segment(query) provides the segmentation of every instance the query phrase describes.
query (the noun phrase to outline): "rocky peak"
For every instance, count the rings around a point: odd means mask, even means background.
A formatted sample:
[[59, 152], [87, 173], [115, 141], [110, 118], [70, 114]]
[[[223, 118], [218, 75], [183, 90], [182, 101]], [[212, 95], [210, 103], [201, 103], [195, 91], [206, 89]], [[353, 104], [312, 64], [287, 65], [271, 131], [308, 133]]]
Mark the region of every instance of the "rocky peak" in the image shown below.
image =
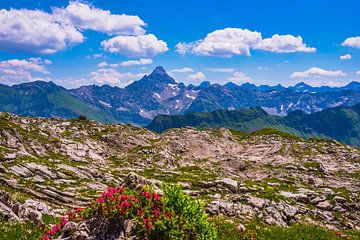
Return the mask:
[[162, 66], [157, 66], [153, 71], [147, 78], [145, 77], [147, 80], [152, 82], [155, 84], [176, 84], [176, 81], [171, 77], [170, 77]]
[[167, 75], [167, 73], [165, 69], [161, 66], [157, 66], [153, 71], [151, 74], [152, 75]]
[[157, 66], [150, 75], [145, 75], [142, 79], [131, 84], [126, 87], [125, 89], [132, 90], [130, 89], [135, 89], [144, 91], [144, 89], [151, 90], [149, 91], [158, 90], [169, 84], [177, 84], [175, 80], [171, 77], [170, 77], [162, 66]]
[[299, 82], [301, 83], [297, 83], [295, 86], [291, 87], [289, 87], [297, 91], [303, 92], [308, 91], [313, 91], [314, 89], [313, 87], [303, 82]]

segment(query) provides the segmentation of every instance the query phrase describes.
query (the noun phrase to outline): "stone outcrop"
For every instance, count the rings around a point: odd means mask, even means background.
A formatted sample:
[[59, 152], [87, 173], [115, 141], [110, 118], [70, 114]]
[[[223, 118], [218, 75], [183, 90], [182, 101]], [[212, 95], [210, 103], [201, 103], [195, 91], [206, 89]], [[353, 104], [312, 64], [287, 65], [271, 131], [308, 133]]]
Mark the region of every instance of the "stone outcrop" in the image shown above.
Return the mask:
[[[219, 214], [229, 218], [240, 219], [244, 222], [256, 217], [267, 224], [285, 226], [300, 222], [308, 222], [335, 229], [359, 229], [360, 223], [359, 175], [360, 163], [360, 150], [332, 141], [306, 140], [274, 134], [257, 134], [246, 136], [239, 136], [225, 129], [213, 130], [198, 130], [193, 128], [171, 129], [159, 135], [144, 129], [127, 125], [108, 125], [89, 121], [29, 118], [0, 113], [0, 213], [10, 219], [16, 221], [30, 220], [41, 224], [42, 215], [62, 215], [66, 209], [84, 206], [106, 189], [108, 185], [124, 185], [136, 188], [150, 183], [160, 193], [160, 185], [167, 182], [178, 183], [192, 196], [204, 199], [209, 214]], [[67, 226], [80, 237], [93, 235], [90, 222], [80, 226]], [[127, 237], [127, 223], [123, 223], [122, 230], [116, 233]], [[17, 199], [20, 193], [22, 200]]]

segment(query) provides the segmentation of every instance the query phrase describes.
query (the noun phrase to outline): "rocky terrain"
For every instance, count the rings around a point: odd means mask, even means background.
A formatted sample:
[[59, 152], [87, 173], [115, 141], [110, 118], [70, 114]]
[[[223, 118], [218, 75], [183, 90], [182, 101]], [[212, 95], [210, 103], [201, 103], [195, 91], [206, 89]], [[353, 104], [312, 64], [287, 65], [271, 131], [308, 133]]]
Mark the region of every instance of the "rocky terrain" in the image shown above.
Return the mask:
[[157, 134], [143, 128], [119, 124], [108, 125], [83, 119], [69, 120], [19, 117], [15, 115], [0, 113], [0, 213], [13, 220], [29, 219], [40, 224], [48, 217], [58, 217], [64, 214], [66, 210], [87, 205], [93, 198], [106, 189], [109, 184], [116, 183], [120, 184], [128, 175], [158, 186], [163, 182], [179, 183], [188, 194], [204, 200], [208, 213], [246, 222], [256, 218], [269, 225], [287, 226], [297, 223], [311, 223], [333, 229], [349, 229], [360, 230], [360, 150], [337, 142], [313, 139], [305, 140], [283, 133], [267, 129], [250, 134], [222, 129], [214, 130], [198, 130], [191, 128], [171, 129], [161, 134]]

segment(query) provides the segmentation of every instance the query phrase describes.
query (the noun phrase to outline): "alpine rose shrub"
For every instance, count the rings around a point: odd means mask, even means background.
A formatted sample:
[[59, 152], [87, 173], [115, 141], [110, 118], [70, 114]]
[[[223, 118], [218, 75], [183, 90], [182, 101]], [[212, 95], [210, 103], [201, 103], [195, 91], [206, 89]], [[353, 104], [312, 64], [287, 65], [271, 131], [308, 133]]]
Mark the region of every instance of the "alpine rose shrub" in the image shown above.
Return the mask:
[[61, 235], [61, 231], [68, 222], [74, 222], [78, 223], [94, 217], [102, 219], [121, 221], [132, 219], [136, 221], [136, 235], [144, 239], [216, 239], [217, 235], [215, 228], [208, 220], [208, 216], [204, 212], [204, 207], [202, 203], [193, 199], [184, 193], [178, 186], [172, 185], [164, 185], [164, 195], [160, 195], [156, 193], [148, 187], [138, 190], [120, 187], [118, 188], [110, 187], [88, 207], [83, 209], [79, 208], [73, 211], [69, 211], [65, 217], [61, 218], [59, 223], [52, 226], [45, 233], [42, 239], [47, 240], [54, 239]]

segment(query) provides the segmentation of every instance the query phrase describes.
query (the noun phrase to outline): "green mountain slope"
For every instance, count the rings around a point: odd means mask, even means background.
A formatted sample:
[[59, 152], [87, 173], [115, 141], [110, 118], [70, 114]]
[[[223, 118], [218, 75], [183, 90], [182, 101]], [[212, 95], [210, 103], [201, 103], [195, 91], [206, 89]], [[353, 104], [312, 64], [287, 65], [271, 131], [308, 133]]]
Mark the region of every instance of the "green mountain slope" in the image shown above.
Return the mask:
[[268, 115], [265, 111], [257, 107], [244, 110], [235, 110], [231, 111], [225, 110], [218, 110], [206, 113], [190, 113], [182, 116], [178, 115], [174, 116], [161, 115], [156, 117], [146, 128], [156, 132], [162, 132], [170, 128], [178, 128], [188, 126], [199, 128], [216, 128], [223, 127], [238, 130], [245, 132], [252, 132], [266, 128], [273, 128], [307, 138], [312, 137], [317, 137], [335, 139], [344, 143], [353, 145], [360, 146], [360, 104], [350, 107], [339, 107], [328, 109], [312, 114], [306, 114], [301, 111], [296, 111], [289, 114], [285, 117], [275, 116]]
[[24, 84], [20, 87], [14, 87], [0, 86], [0, 111], [5, 112], [10, 112], [21, 115], [28, 116], [55, 117], [68, 118], [74, 118], [83, 115], [91, 119], [103, 122], [113, 122], [117, 121], [113, 117], [110, 112], [91, 105], [71, 95], [67, 90], [52, 83], [38, 82], [34, 82], [29, 84]]

